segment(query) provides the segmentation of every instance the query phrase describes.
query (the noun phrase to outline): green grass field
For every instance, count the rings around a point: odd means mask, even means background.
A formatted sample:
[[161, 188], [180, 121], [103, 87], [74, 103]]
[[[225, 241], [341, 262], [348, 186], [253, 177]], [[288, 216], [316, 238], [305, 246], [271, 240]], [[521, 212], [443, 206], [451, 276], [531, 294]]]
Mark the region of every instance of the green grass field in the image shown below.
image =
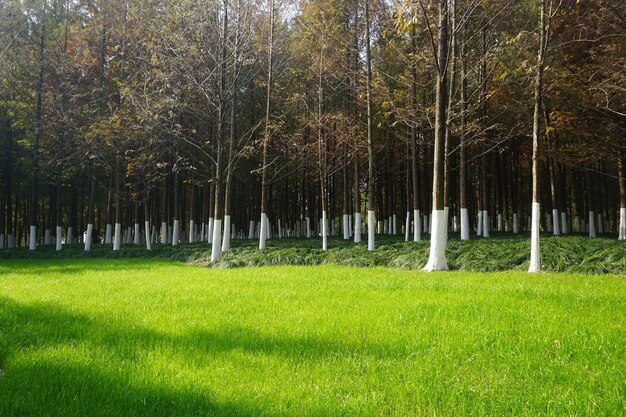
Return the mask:
[[626, 279], [618, 276], [470, 272], [426, 273], [387, 268], [360, 268], [333, 266], [288, 266], [218, 270], [161, 260], [111, 259], [73, 259], [67, 260], [2, 260], [0, 268], [0, 416], [337, 416], [415, 416], [506, 415], [621, 416], [626, 408]]

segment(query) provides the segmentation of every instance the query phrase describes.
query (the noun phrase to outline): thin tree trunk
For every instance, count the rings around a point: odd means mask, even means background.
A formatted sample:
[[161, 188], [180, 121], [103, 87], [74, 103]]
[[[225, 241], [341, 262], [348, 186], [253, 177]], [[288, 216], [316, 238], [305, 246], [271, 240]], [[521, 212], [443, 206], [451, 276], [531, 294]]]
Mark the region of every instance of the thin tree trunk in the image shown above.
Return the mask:
[[540, 0], [540, 38], [538, 50], [537, 65], [535, 76], [534, 99], [533, 128], [532, 167], [532, 207], [531, 230], [531, 253], [529, 271], [530, 273], [541, 271], [540, 260], [540, 218], [541, 214], [540, 203], [540, 173], [539, 169], [540, 163], [540, 119], [542, 103], [542, 89], [545, 49], [547, 45], [546, 15], [546, 9], [545, 0]]
[[261, 220], [259, 242], [259, 249], [265, 249], [268, 232], [267, 207], [268, 203], [267, 186], [268, 188], [267, 173], [267, 156], [270, 137], [270, 121], [271, 99], [273, 76], [273, 54], [274, 32], [274, 0], [270, 0], [270, 21], [268, 51], [268, 72], [267, 91], [266, 104], [265, 127], [262, 156], [262, 174], [261, 197]]
[[39, 151], [40, 143], [43, 132], [43, 96], [45, 60], [46, 6], [47, 2], [43, 2], [40, 33], [39, 40], [39, 71], [36, 83], [36, 100], [35, 123], [35, 130], [33, 147], [32, 152], [32, 169], [30, 227], [29, 234], [29, 250], [35, 250], [37, 245], [37, 216], [38, 194], [39, 168]]
[[375, 184], [374, 169], [373, 130], [371, 94], [371, 62], [370, 39], [369, 1], [365, 0], [365, 7], [366, 41], [366, 63], [367, 67], [366, 78], [367, 121], [367, 138], [368, 160], [368, 200], [367, 204], [368, 212], [368, 250], [372, 252], [375, 248], [375, 230], [376, 226], [375, 205]]
[[418, 163], [417, 136], [416, 120], [417, 114], [417, 62], [416, 29], [414, 24], [412, 30], [411, 42], [412, 48], [411, 73], [411, 106], [413, 118], [410, 129], [411, 155], [412, 183], [412, 187], [413, 217], [414, 221], [413, 226], [413, 241], [421, 241], [422, 226], [420, 208], [419, 169]]

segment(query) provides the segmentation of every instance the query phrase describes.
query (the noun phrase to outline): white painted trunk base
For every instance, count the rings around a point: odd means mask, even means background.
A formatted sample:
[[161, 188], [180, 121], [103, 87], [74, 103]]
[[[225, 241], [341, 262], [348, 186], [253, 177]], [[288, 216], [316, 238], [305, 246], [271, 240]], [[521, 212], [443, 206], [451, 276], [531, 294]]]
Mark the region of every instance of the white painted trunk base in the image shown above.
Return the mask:
[[567, 219], [567, 213], [565, 212], [561, 212], [561, 233], [563, 234], [567, 234], [569, 233], [569, 229]]
[[357, 211], [354, 215], [354, 243], [360, 243], [361, 241], [361, 232], [362, 228], [361, 217], [361, 213]]
[[[151, 246], [152, 240], [150, 230], [150, 223], [147, 219], [144, 223], [144, 232], [146, 237], [145, 241], [147, 250], [151, 250]], [[153, 232], [154, 234], [154, 230], [153, 228]]]
[[483, 214], [482, 216], [483, 211], [479, 211], [477, 215], [477, 236], [482, 236], [483, 230]]
[[348, 240], [350, 239], [349, 228], [349, 216], [348, 214], [344, 214], [342, 218], [343, 234], [343, 238], [344, 240]]
[[222, 219], [214, 219], [213, 232], [212, 245], [211, 258], [211, 262], [215, 262], [219, 260], [221, 256], [222, 228]]
[[250, 240], [254, 239], [255, 231], [255, 222], [254, 220], [250, 220], [249, 222], [248, 239], [250, 239]]
[[574, 222], [573, 227], [575, 226], [575, 231], [581, 233], [579, 232], [583, 232], [584, 227], [581, 224], [581, 222], [579, 216], [575, 216], [574, 218]]
[[460, 210], [461, 224], [461, 240], [470, 240], [469, 222], [468, 209], [466, 208], [461, 208]]
[[560, 234], [560, 222], [558, 209], [553, 209], [552, 212], [553, 236], [559, 236]]
[[222, 241], [222, 246], [221, 248], [222, 252], [227, 251], [230, 249], [230, 245], [232, 236], [231, 227], [231, 216], [229, 215], [225, 215], [224, 218], [224, 229]]
[[180, 221], [176, 219], [175, 218], [173, 226], [172, 239], [172, 246], [174, 246], [178, 245], [180, 238]]
[[519, 232], [519, 226], [518, 215], [517, 213], [513, 213], [513, 232], [514, 234], [518, 234]]
[[213, 240], [213, 233], [214, 223], [214, 219], [213, 217], [209, 217], [208, 230], [207, 244], [212, 244]]
[[604, 226], [603, 217], [601, 213], [598, 213], [597, 216], [597, 232], [600, 234], [604, 233]]
[[322, 211], [322, 222], [321, 226], [322, 236], [322, 250], [325, 251], [327, 250], [327, 237], [328, 233], [327, 218], [327, 213], [324, 209], [324, 211]]
[[266, 247], [267, 229], [268, 225], [267, 216], [265, 213], [261, 213], [261, 218], [259, 236], [259, 249], [265, 249]]
[[31, 225], [30, 227], [29, 240], [29, 250], [36, 250], [37, 244], [37, 238], [36, 240], [37, 234], [37, 228], [35, 225]]
[[56, 228], [56, 235], [55, 233], [56, 241], [56, 250], [58, 251], [62, 250], [62, 227], [59, 225], [57, 225]]
[[119, 223], [115, 223], [115, 228], [113, 240], [113, 250], [116, 251], [120, 250], [122, 238], [122, 225]]
[[375, 248], [375, 231], [376, 223], [375, 212], [372, 210], [368, 210], [368, 219], [367, 223], [368, 231], [368, 251], [373, 251]]
[[445, 210], [433, 210], [431, 215], [432, 221], [430, 251], [429, 259], [423, 270], [429, 272], [434, 271], [447, 270], [448, 268], [445, 252], [446, 252], [447, 238], [447, 227]]
[[164, 245], [167, 244], [167, 237], [168, 235], [167, 224], [166, 222], [162, 222], [161, 225], [161, 230], [160, 243]]
[[530, 263], [528, 271], [529, 273], [533, 273], [541, 271], [540, 262], [540, 226], [541, 218], [540, 203], [534, 201], [532, 204], [531, 231], [531, 250]]
[[195, 240], [195, 227], [194, 220], [190, 220], [189, 223], [189, 232], [188, 241], [189, 243], [193, 243]]
[[392, 233], [393, 235], [397, 235], [397, 215], [395, 214], [393, 214], [392, 219]]
[[353, 236], [353, 217], [351, 213], [349, 216], [348, 222], [349, 234], [349, 238], [352, 238]]
[[134, 235], [133, 244], [138, 245], [142, 244], [141, 243], [141, 227], [139, 223], [135, 223], [134, 226]]
[[620, 208], [619, 226], [618, 240], [626, 240], [626, 208], [622, 207], [623, 208]]
[[67, 230], [67, 234], [66, 243], [71, 244], [75, 243], [74, 242], [73, 229], [70, 225]]
[[498, 232], [502, 232], [503, 230], [503, 215], [500, 213], [498, 213], [497, 216], [497, 230]]
[[413, 210], [413, 217], [414, 221], [413, 226], [414, 227], [413, 234], [413, 241], [418, 242], [416, 241], [421, 241], [422, 236], [422, 222], [420, 210]]
[[594, 238], [596, 237], [595, 215], [594, 211], [589, 211], [589, 224], [588, 229], [589, 233], [589, 237]]
[[410, 235], [411, 215], [410, 211], [407, 211], [406, 214], [405, 222], [404, 227], [405, 241], [409, 242]]
[[92, 244], [93, 240], [93, 224], [88, 224], [84, 243], [84, 251], [90, 251], [91, 249]]
[[[112, 242], [112, 225], [110, 224], [106, 224], [105, 229], [105, 238], [104, 243], [107, 244], [111, 244]], [[66, 241], [66, 242], [70, 243], [67, 241]]]
[[489, 238], [490, 237], [489, 232], [490, 234], [490, 220], [488, 210], [484, 210], [483, 213], [483, 223], [482, 221], [483, 227], [483, 232], [482, 236], [485, 238]]

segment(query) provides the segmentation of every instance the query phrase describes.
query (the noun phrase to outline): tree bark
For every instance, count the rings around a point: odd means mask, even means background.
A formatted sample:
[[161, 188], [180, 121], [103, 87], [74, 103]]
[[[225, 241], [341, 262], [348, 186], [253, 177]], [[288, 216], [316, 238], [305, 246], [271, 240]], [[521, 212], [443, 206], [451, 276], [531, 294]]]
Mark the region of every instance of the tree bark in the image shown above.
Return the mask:
[[435, 128], [433, 174], [433, 186], [432, 197], [433, 201], [430, 254], [428, 262], [424, 268], [425, 271], [446, 270], [448, 269], [445, 253], [447, 242], [447, 226], [445, 212], [445, 165], [446, 105], [448, 50], [448, 5], [447, 0], [439, 0], [439, 35], [437, 57], [436, 111], [435, 120]]

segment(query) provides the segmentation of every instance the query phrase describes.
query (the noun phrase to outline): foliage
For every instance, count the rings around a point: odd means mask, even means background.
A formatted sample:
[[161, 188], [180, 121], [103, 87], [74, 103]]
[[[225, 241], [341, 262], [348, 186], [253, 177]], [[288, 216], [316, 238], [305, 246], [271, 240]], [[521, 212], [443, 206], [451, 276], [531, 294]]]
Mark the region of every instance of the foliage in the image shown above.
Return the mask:
[[[428, 259], [429, 241], [413, 242], [400, 241], [397, 237], [378, 236], [379, 246], [375, 252], [369, 252], [365, 243], [356, 245], [330, 236], [328, 252], [321, 251], [318, 239], [300, 239], [288, 238], [268, 241], [266, 250], [257, 250], [257, 241], [245, 240], [232, 240], [232, 250], [225, 253], [220, 261], [210, 266], [217, 268], [227, 268], [251, 266], [298, 265], [320, 265], [324, 264], [348, 266], [384, 266], [414, 270], [421, 269]], [[607, 238], [590, 239], [586, 237], [573, 235], [556, 238], [548, 236], [542, 238], [541, 262], [543, 270], [554, 272], [595, 274], [601, 273], [626, 274], [626, 245], [622, 242]], [[476, 272], [486, 272], [528, 269], [530, 243], [527, 236], [502, 233], [488, 239], [474, 239], [464, 242], [458, 240], [458, 236], [451, 236], [448, 246], [448, 262], [452, 270]], [[104, 245], [94, 245], [91, 252], [85, 252], [82, 245], [69, 245], [62, 251], [58, 252], [52, 247], [45, 247], [35, 253], [24, 249], [15, 249], [0, 252], [0, 258], [11, 259], [118, 258], [158, 258], [193, 263], [209, 263], [211, 248], [202, 242], [175, 246], [154, 245], [152, 251], [133, 245], [123, 245], [119, 253]]]

